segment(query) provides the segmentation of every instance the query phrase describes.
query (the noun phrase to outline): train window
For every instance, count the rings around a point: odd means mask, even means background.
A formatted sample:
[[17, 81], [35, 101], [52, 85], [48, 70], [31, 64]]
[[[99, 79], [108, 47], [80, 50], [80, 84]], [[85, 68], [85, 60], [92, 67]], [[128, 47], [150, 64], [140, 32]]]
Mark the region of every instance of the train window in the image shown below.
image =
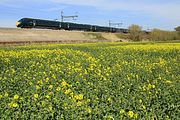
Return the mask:
[[22, 19], [18, 21], [18, 22], [22, 23]]

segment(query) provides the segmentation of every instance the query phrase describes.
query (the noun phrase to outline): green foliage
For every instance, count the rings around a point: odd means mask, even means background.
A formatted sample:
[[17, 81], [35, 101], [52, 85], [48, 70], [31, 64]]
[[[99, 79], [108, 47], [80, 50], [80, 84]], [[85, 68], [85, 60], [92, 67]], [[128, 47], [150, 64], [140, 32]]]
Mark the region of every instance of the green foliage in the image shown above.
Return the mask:
[[163, 120], [170, 119], [174, 120], [179, 119], [180, 111], [179, 112], [180, 103], [179, 88], [180, 90], [179, 80], [180, 76], [179, 71], [180, 66], [179, 62], [180, 54], [180, 43], [105, 43], [97, 44], [86, 44], [42, 45], [35, 45], [5, 48], [1, 48], [0, 53], [0, 119], [48, 119], [58, 119], [78, 120], [82, 119], [89, 120], [100, 120], [105, 119], [109, 120], [113, 119], [118, 120], [132, 119], [143, 120], [154, 119]]

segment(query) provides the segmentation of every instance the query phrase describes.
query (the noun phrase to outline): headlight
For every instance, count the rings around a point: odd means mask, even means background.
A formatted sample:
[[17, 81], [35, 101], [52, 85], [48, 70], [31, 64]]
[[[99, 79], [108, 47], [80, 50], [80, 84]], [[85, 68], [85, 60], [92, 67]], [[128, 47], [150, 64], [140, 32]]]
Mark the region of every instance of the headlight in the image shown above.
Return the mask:
[[17, 28], [20, 24], [20, 22], [16, 22], [16, 23]]

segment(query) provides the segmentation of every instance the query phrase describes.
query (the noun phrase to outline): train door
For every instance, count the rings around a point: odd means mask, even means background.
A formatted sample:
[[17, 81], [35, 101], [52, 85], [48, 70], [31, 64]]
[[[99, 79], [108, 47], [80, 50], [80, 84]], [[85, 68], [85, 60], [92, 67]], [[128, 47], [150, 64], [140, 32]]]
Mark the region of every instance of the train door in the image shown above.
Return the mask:
[[92, 26], [92, 30], [94, 33], [97, 29], [96, 26]]
[[69, 31], [70, 26], [68, 22], [67, 24], [67, 28]]
[[90, 26], [90, 31], [93, 31], [93, 26]]
[[33, 26], [35, 29], [36, 25], [36, 20], [33, 20]]
[[62, 26], [60, 21], [59, 24], [59, 29], [62, 29]]

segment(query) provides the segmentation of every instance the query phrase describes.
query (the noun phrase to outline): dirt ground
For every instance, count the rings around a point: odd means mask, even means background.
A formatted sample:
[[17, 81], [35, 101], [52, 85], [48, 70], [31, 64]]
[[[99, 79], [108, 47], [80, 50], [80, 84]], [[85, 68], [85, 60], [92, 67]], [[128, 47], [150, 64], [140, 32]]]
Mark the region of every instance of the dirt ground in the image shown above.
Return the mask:
[[96, 33], [99, 34], [105, 39], [101, 40], [94, 38], [90, 37], [84, 33], [88, 33], [89, 32], [77, 31], [73, 31], [55, 30], [37, 29], [27, 29], [9, 28], [0, 28], [0, 42], [1, 44], [12, 43], [21, 43], [26, 42], [24, 43], [33, 42], [37, 43], [44, 42], [90, 42], [107, 41], [123, 41], [117, 37], [114, 33]]

